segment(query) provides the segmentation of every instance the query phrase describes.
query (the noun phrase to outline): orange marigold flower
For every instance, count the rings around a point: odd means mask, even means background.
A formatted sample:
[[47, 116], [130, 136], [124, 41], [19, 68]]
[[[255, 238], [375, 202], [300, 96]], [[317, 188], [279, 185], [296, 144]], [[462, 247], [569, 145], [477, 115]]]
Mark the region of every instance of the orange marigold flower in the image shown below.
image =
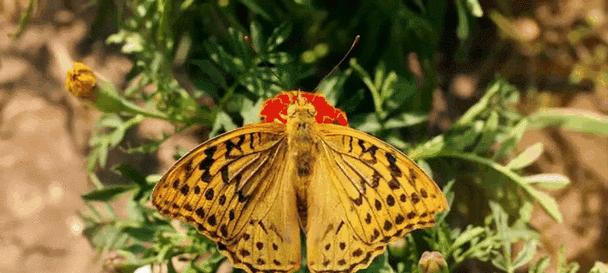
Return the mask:
[[96, 77], [90, 67], [84, 64], [79, 62], [75, 62], [72, 67], [67, 73], [65, 84], [66, 89], [75, 96], [79, 98], [88, 99], [93, 99], [95, 95], [94, 89], [97, 83]]

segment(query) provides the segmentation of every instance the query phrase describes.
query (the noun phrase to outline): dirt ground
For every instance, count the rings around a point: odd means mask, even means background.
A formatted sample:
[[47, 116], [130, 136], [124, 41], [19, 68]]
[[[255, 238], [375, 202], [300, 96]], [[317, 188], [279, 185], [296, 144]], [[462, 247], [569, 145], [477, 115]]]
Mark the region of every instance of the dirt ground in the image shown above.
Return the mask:
[[16, 18], [20, 10], [18, 6], [11, 6], [11, 1], [0, 2], [0, 83], [0, 231], [0, 273], [33, 272], [64, 273], [101, 272], [98, 256], [81, 234], [83, 226], [76, 213], [85, 207], [79, 196], [92, 188], [87, 179], [85, 160], [88, 139], [96, 113], [67, 95], [63, 88], [65, 74], [73, 59], [82, 60], [101, 70], [104, 76], [119, 83], [131, 65], [124, 57], [103, 52], [103, 43], [94, 43], [86, 55], [77, 55], [77, 46], [86, 38], [88, 27], [84, 20], [75, 18], [74, 14], [47, 3], [46, 9], [18, 40], [14, 40], [8, 36], [16, 30]]
[[[87, 39], [88, 26], [84, 19], [48, 3], [46, 9], [28, 28], [21, 38], [14, 40], [7, 38], [15, 29], [16, 16], [23, 6], [11, 6], [10, 1], [1, 2], [0, 19], [0, 108], [0, 218], [0, 272], [12, 273], [27, 272], [67, 273], [74, 272], [101, 272], [101, 264], [95, 252], [81, 235], [83, 227], [76, 213], [85, 206], [79, 196], [92, 188], [86, 177], [85, 166], [86, 143], [97, 113], [67, 95], [63, 88], [64, 75], [72, 60], [82, 60], [115, 83], [119, 83], [130, 67], [129, 61], [121, 55], [107, 51], [102, 42], [93, 42], [84, 55], [79, 55], [77, 46]], [[545, 143], [546, 152], [533, 171], [564, 173], [572, 179], [572, 186], [552, 194], [557, 197], [566, 222], [560, 226], [538, 209], [533, 224], [540, 230], [548, 252], [555, 254], [561, 245], [567, 246], [567, 257], [577, 261], [588, 269], [594, 260], [608, 260], [608, 208], [603, 201], [608, 198], [608, 139], [588, 135], [548, 130], [526, 134], [524, 145], [540, 141]], [[594, 109], [595, 95], [588, 93], [577, 93], [565, 106]]]

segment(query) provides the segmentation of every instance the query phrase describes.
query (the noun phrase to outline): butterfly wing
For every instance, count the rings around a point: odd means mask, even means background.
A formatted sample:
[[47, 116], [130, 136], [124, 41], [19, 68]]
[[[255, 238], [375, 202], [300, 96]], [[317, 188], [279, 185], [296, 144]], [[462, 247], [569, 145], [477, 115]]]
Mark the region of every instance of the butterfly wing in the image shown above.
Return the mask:
[[436, 213], [447, 209], [447, 202], [439, 187], [413, 162], [397, 149], [374, 137], [351, 128], [330, 124], [319, 124], [319, 158], [315, 167], [315, 175], [309, 188], [309, 204], [307, 230], [307, 253], [309, 268], [312, 272], [354, 272], [369, 265], [373, 258], [383, 252], [387, 243], [415, 229], [433, 226]]
[[300, 240], [294, 191], [286, 181], [287, 169], [286, 165], [287, 145], [283, 125], [276, 123], [261, 123], [243, 127], [211, 139], [200, 145], [179, 160], [161, 179], [154, 189], [152, 201], [155, 206], [163, 215], [184, 220], [192, 224], [202, 233], [217, 243], [220, 251], [229, 258], [234, 265], [248, 272], [270, 271], [290, 272], [300, 267]]

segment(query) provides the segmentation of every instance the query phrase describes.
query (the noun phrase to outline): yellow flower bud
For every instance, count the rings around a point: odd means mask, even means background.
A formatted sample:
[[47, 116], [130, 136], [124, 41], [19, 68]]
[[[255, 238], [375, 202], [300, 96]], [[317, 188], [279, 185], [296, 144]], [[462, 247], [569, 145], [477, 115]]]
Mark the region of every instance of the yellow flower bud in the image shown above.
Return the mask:
[[84, 64], [79, 62], [75, 62], [72, 67], [67, 73], [65, 84], [65, 88], [73, 95], [79, 98], [88, 99], [93, 99], [95, 96], [95, 92], [94, 92], [97, 81], [96, 77], [93, 72], [91, 68]]
[[447, 263], [445, 259], [440, 252], [434, 251], [433, 252], [425, 251], [422, 255], [420, 259], [418, 264], [419, 268], [422, 273], [432, 273], [447, 272]]

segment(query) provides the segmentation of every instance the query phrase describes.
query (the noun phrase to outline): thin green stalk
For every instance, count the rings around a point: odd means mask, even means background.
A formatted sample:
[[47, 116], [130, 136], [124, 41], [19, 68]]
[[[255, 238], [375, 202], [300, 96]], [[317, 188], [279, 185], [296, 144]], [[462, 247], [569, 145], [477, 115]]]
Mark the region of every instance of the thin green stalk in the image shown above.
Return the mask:
[[563, 221], [561, 213], [555, 200], [546, 193], [536, 190], [519, 175], [508, 168], [500, 164], [485, 158], [476, 155], [459, 152], [446, 151], [442, 151], [432, 156], [435, 157], [449, 157], [462, 159], [480, 164], [494, 169], [514, 182], [526, 192], [530, 196], [537, 201], [545, 211], [559, 223]]

